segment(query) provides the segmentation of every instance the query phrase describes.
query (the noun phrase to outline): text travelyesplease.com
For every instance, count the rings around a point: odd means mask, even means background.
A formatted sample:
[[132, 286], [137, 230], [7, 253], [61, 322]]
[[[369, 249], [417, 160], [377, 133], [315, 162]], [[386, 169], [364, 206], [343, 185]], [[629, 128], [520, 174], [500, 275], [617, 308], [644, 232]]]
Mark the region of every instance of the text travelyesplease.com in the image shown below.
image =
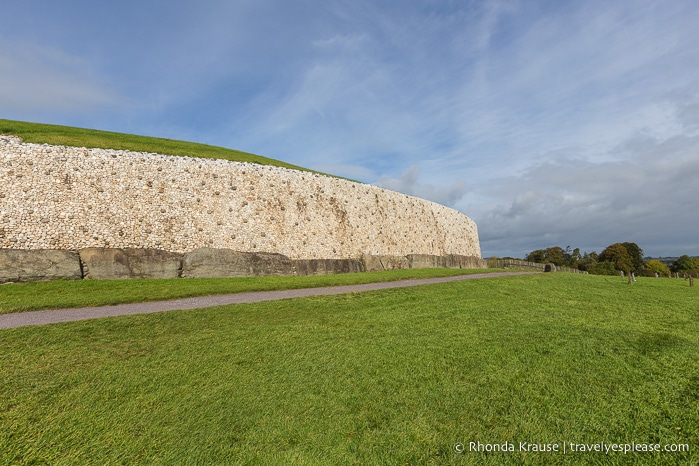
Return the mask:
[[460, 453], [483, 452], [487, 453], [496, 452], [524, 452], [547, 453], [602, 453], [607, 454], [620, 453], [624, 454], [637, 453], [646, 453], [663, 452], [668, 453], [689, 452], [689, 444], [654, 444], [633, 442], [629, 443], [607, 443], [603, 442], [590, 444], [586, 443], [567, 442], [553, 443], [541, 443], [521, 442], [515, 443], [507, 441], [503, 443], [457, 442], [454, 446], [454, 452]]

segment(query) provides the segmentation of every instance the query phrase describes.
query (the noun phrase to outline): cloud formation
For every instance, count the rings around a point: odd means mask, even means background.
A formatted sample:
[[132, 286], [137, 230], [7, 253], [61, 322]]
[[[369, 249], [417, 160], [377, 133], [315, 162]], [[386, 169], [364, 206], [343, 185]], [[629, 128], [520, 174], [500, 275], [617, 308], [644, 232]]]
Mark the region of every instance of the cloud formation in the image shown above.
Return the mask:
[[447, 186], [435, 186], [423, 183], [419, 181], [420, 168], [416, 165], [412, 165], [407, 169], [397, 178], [386, 176], [381, 177], [376, 183], [380, 187], [431, 200], [440, 204], [453, 207], [456, 202], [463, 198], [467, 191], [466, 185], [464, 181], [456, 181]]
[[[664, 139], [638, 133], [607, 153], [609, 160], [595, 161], [562, 157], [533, 166], [519, 175], [494, 180], [486, 192], [494, 199], [506, 200], [478, 210], [484, 249], [509, 251], [520, 257], [544, 244], [578, 247], [586, 251], [599, 250], [610, 244], [627, 241], [636, 242], [648, 252], [657, 255], [675, 255], [679, 251], [693, 251], [699, 248], [696, 211], [697, 203], [696, 181], [699, 170], [699, 134], [678, 134]], [[684, 121], [686, 114], [682, 108], [678, 114]]]

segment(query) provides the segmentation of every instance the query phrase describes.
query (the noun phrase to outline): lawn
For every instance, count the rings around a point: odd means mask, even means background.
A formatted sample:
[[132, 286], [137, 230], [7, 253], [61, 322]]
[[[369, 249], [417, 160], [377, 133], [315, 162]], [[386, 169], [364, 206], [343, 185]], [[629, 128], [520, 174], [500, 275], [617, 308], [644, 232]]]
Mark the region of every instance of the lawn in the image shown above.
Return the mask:
[[208, 278], [125, 280], [60, 280], [45, 282], [8, 283], [0, 285], [0, 314], [38, 310], [82, 307], [153, 301], [242, 292], [280, 290], [384, 282], [400, 280], [452, 276], [502, 271], [506, 269], [441, 269], [414, 269], [313, 276], [282, 276], [227, 278]]
[[[104, 319], [0, 331], [0, 464], [550, 464], [697, 464], [699, 443], [699, 301], [696, 290], [682, 280], [642, 278], [630, 286], [617, 277], [560, 274], [538, 274], [351, 294]], [[630, 444], [689, 445], [689, 451], [648, 453], [469, 452], [470, 442], [519, 446], [521, 442], [557, 444]]]

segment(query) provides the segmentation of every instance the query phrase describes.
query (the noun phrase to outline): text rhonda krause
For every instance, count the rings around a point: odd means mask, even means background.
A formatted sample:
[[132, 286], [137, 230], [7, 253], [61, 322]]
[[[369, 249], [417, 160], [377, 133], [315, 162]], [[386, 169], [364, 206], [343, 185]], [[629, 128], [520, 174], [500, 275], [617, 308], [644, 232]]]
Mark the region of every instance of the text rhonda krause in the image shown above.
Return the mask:
[[689, 444], [667, 444], [663, 446], [659, 444], [635, 443], [637, 442], [625, 443], [596, 443], [592, 444], [571, 442], [553, 443], [540, 443], [520, 442], [517, 444], [507, 441], [501, 444], [493, 443], [469, 442], [466, 449], [462, 443], [457, 443], [455, 447], [456, 452], [461, 453], [467, 450], [471, 452], [546, 452], [577, 453], [598, 452], [607, 454], [614, 453], [622, 453], [626, 454], [630, 453], [675, 452], [689, 452]]

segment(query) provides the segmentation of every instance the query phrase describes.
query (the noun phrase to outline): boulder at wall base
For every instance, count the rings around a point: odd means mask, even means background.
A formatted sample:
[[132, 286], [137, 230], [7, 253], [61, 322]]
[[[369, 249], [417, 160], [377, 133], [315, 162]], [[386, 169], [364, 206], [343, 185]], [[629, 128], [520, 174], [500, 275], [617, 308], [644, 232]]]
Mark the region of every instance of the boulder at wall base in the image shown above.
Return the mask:
[[68, 279], [73, 280], [82, 278], [78, 254], [74, 251], [56, 250], [24, 250], [0, 249], [0, 283], [31, 281], [41, 281], [61, 279]]
[[487, 268], [487, 261], [481, 258], [473, 256], [453, 255], [446, 256], [446, 267], [450, 268], [471, 269], [483, 268]]
[[288, 257], [281, 254], [258, 252], [240, 252], [227, 249], [205, 248], [200, 248], [185, 254], [183, 262], [182, 277], [216, 278], [221, 277], [263, 276], [280, 275], [293, 275], [292, 262]]
[[410, 264], [410, 268], [416, 269], [423, 268], [447, 268], [447, 261], [445, 256], [441, 256], [424, 254], [411, 254], [406, 256]]
[[410, 269], [410, 264], [408, 260], [405, 256], [381, 255], [373, 255], [365, 254], [362, 257], [362, 261], [367, 272], [376, 271], [402, 269]]
[[486, 268], [488, 263], [484, 260], [474, 256], [452, 255], [441, 256], [422, 254], [411, 254], [406, 256], [410, 264], [410, 268], [416, 269], [423, 268], [459, 268], [463, 269], [482, 268]]
[[115, 279], [138, 278], [179, 278], [182, 264], [182, 254], [154, 249], [127, 248], [123, 249], [113, 248], [87, 248], [79, 251], [80, 258], [82, 265], [84, 278], [91, 279]]
[[292, 265], [295, 275], [323, 275], [345, 273], [363, 272], [365, 270], [363, 261], [357, 259], [310, 259], [306, 260], [292, 260]]

